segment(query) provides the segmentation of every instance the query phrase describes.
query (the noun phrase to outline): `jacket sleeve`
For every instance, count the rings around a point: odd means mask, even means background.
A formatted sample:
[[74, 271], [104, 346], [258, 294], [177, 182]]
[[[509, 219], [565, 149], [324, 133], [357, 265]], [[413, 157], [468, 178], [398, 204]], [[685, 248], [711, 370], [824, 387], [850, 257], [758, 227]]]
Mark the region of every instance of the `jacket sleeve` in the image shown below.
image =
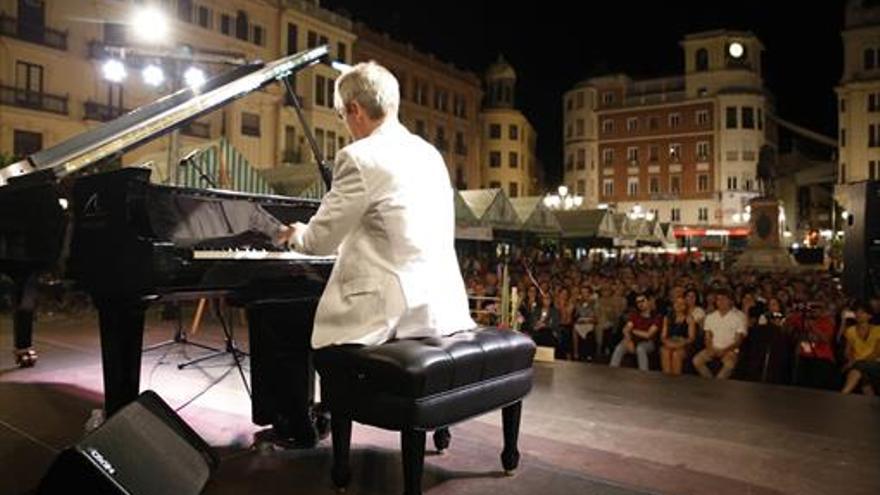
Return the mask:
[[331, 188], [324, 198], [317, 212], [310, 220], [302, 235], [300, 250], [306, 254], [325, 255], [334, 254], [342, 241], [361, 219], [367, 207], [367, 193], [362, 171], [356, 160], [347, 151], [342, 151], [337, 156]]

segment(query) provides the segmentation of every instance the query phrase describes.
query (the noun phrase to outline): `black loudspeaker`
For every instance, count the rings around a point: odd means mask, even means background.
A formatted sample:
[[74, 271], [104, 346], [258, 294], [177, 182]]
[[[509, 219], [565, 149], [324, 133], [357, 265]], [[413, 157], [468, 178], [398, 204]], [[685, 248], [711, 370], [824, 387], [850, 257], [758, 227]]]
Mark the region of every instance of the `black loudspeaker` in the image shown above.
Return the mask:
[[838, 186], [838, 195], [844, 196], [848, 214], [844, 224], [844, 262], [843, 283], [845, 291], [852, 297], [865, 298], [878, 293], [880, 281], [880, 181], [865, 181]]
[[206, 442], [188, 425], [154, 392], [146, 391], [134, 402], [124, 407], [75, 445], [63, 451], [51, 465], [38, 490], [38, 494], [53, 495], [83, 493], [94, 495], [197, 495], [220, 462]]

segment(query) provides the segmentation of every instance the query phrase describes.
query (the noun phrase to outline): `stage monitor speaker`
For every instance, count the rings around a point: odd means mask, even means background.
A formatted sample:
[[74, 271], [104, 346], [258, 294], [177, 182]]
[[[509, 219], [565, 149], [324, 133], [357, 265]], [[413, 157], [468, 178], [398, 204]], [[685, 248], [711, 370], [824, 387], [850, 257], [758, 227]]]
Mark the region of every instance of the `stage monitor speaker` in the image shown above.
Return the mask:
[[844, 260], [843, 283], [846, 292], [850, 297], [865, 298], [877, 293], [880, 274], [880, 216], [880, 181], [864, 181], [838, 186], [839, 194], [845, 196], [848, 214], [844, 224]]
[[199, 493], [220, 462], [207, 443], [188, 425], [153, 391], [145, 391], [134, 402], [124, 407], [75, 445], [65, 450], [56, 458], [39, 486], [38, 493], [42, 495], [68, 495], [72, 493], [87, 493], [91, 495], [195, 495]]

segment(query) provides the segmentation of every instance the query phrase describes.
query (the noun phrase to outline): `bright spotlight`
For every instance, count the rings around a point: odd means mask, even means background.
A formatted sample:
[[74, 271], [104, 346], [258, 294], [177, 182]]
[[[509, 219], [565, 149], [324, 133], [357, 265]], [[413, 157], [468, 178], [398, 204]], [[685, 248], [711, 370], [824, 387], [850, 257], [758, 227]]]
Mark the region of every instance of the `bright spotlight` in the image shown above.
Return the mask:
[[121, 83], [127, 76], [125, 65], [119, 60], [115, 59], [110, 59], [103, 64], [102, 71], [104, 78], [109, 81], [115, 83]]
[[196, 67], [190, 67], [185, 71], [184, 76], [184, 80], [187, 86], [194, 89], [199, 87], [203, 85], [206, 81], [206, 77], [204, 71]]
[[729, 55], [735, 59], [739, 59], [744, 53], [744, 46], [739, 42], [734, 42], [729, 45], [728, 50]]
[[167, 39], [169, 28], [168, 20], [164, 13], [158, 9], [153, 7], [147, 7], [136, 12], [132, 18], [131, 25], [134, 33], [136, 37], [143, 41], [153, 43]]
[[142, 74], [143, 79], [145, 83], [151, 86], [159, 86], [164, 80], [164, 74], [162, 70], [158, 65], [150, 64], [143, 69]]

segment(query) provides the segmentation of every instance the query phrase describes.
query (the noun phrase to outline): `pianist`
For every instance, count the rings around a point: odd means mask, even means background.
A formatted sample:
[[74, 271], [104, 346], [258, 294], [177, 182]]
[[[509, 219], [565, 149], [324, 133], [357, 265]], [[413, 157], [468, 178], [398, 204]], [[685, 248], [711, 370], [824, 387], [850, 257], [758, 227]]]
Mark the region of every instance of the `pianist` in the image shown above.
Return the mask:
[[318, 305], [311, 342], [314, 348], [347, 343], [372, 345], [395, 339], [446, 335], [475, 327], [469, 313], [465, 290], [454, 248], [454, 217], [453, 192], [443, 158], [433, 146], [407, 130], [398, 120], [399, 83], [388, 70], [374, 62], [357, 64], [336, 80], [334, 106], [355, 141], [337, 153], [333, 171], [332, 186], [308, 224], [294, 223], [281, 234], [295, 250], [314, 255], [338, 254], [337, 261]]

